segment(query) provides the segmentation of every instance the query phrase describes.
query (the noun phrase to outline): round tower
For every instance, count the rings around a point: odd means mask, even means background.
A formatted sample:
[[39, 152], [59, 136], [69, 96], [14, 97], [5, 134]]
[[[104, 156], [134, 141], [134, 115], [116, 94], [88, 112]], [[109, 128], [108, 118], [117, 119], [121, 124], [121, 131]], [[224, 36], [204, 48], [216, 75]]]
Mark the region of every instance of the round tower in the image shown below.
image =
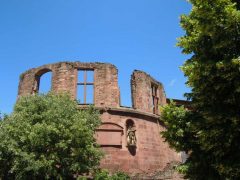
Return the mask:
[[163, 139], [160, 134], [165, 128], [163, 124], [160, 120], [160, 113], [157, 107], [166, 104], [166, 97], [162, 84], [144, 72], [135, 70], [131, 77], [132, 107], [122, 107], [120, 103], [120, 93], [118, 83], [118, 70], [114, 65], [106, 63], [93, 63], [71, 62], [58, 62], [60, 63], [50, 64], [28, 70], [20, 76], [20, 81], [19, 85], [18, 96], [30, 95], [38, 93], [42, 75], [48, 72], [52, 72], [51, 89], [54, 92], [68, 92], [73, 99], [78, 99], [80, 108], [85, 107], [90, 104], [94, 104], [95, 107], [100, 110], [101, 114], [102, 125], [96, 131], [96, 139], [105, 153], [105, 157], [101, 160], [101, 167], [113, 171], [124, 171], [130, 173], [149, 173], [163, 170], [170, 162], [181, 162], [180, 154], [169, 148], [168, 144]]

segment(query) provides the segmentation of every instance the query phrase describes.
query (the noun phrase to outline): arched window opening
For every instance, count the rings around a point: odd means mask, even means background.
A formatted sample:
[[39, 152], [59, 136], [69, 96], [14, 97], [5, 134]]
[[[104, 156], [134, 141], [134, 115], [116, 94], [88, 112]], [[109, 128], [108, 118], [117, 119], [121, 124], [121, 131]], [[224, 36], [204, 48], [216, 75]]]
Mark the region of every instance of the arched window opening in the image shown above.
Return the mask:
[[51, 84], [52, 78], [52, 72], [48, 72], [44, 74], [40, 77], [39, 86], [39, 93], [43, 94], [47, 94], [50, 90], [51, 92], [51, 86], [52, 82]]
[[32, 90], [32, 94], [36, 94], [38, 93], [45, 94], [49, 92], [50, 90], [51, 92], [52, 84], [52, 74], [51, 70], [47, 69], [42, 69], [44, 70], [41, 70], [37, 73], [36, 73], [34, 82]]

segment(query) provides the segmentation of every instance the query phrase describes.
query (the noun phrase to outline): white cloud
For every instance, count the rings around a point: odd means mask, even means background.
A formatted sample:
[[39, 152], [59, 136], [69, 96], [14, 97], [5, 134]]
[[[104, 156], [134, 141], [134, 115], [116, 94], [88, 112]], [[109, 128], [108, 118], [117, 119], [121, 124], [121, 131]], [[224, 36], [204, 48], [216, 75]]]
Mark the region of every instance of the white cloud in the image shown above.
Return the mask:
[[174, 86], [177, 80], [176, 79], [172, 79], [169, 83], [168, 86], [172, 86], [170, 87]]

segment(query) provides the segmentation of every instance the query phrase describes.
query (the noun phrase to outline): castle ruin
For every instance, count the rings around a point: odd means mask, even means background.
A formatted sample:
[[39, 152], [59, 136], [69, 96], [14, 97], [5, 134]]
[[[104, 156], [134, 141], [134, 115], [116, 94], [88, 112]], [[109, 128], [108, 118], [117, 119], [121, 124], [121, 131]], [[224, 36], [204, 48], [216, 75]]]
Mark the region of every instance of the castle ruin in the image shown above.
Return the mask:
[[[39, 89], [41, 76], [45, 73], [52, 72], [51, 90], [54, 92], [68, 92], [74, 100], [81, 96], [80, 101], [79, 108], [83, 108], [90, 104], [94, 104], [95, 107], [100, 110], [101, 114], [102, 125], [96, 131], [96, 138], [98, 143], [106, 154], [104, 158], [101, 162], [101, 167], [113, 171], [122, 171], [130, 173], [150, 173], [164, 169], [170, 162], [181, 162], [181, 155], [170, 148], [168, 144], [163, 139], [160, 134], [165, 129], [164, 125], [159, 118], [160, 118], [159, 106], [165, 105], [167, 101], [163, 86], [162, 84], [144, 72], [135, 70], [131, 76], [131, 84], [132, 104], [132, 108], [122, 107], [120, 103], [120, 92], [118, 84], [118, 70], [114, 65], [106, 63], [92, 63], [70, 62], [61, 62], [53, 64], [49, 64], [36, 68], [30, 69], [21, 75], [19, 85], [18, 96], [30, 95], [37, 93]], [[90, 92], [92, 97], [90, 103], [88, 97]]]

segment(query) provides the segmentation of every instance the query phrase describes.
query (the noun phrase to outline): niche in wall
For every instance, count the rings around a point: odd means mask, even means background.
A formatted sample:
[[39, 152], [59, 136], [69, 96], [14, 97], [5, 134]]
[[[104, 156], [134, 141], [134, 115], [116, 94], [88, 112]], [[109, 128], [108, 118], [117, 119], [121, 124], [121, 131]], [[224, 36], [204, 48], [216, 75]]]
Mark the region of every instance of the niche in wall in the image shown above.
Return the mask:
[[131, 155], [135, 156], [136, 154], [137, 142], [136, 131], [136, 127], [134, 121], [130, 119], [129, 118], [126, 122], [126, 137], [127, 147]]

